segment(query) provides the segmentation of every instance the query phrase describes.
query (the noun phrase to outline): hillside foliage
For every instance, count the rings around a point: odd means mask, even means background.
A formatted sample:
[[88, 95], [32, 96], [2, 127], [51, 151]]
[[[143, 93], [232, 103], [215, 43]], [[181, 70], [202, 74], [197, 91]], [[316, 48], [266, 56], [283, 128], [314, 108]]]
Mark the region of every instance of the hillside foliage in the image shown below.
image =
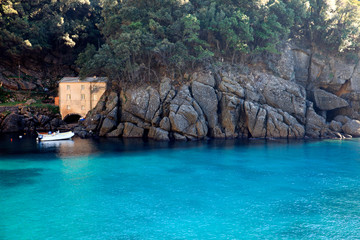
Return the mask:
[[36, 0], [0, 0], [0, 51], [5, 53], [2, 57], [16, 59], [39, 52], [40, 56], [50, 52], [64, 53], [69, 51], [73, 54], [82, 76], [97, 74], [106, 75], [114, 79], [132, 81], [136, 79], [146, 80], [156, 78], [159, 72], [169, 74], [180, 74], [188, 68], [216, 61], [224, 61], [235, 63], [244, 56], [266, 52], [277, 53], [277, 45], [281, 42], [291, 39], [312, 47], [334, 52], [358, 51], [359, 43], [360, 6], [356, 0], [236, 0]]

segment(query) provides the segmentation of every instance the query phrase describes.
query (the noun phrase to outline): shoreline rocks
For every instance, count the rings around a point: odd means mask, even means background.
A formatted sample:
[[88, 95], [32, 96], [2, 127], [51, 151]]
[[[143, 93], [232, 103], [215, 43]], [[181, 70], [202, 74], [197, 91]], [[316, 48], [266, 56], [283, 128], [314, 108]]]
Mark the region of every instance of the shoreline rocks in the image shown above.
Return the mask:
[[[291, 139], [314, 138], [347, 138], [353, 136], [360, 136], [360, 64], [347, 63], [345, 56], [334, 56], [314, 50], [298, 48], [286, 42], [279, 50], [282, 54], [269, 54], [262, 56], [245, 58], [235, 66], [225, 63], [211, 65], [185, 73], [183, 79], [172, 79], [167, 76], [162, 76], [151, 84], [138, 84], [134, 86], [115, 85], [106, 91], [96, 106], [74, 130], [76, 134], [82, 137], [97, 135], [104, 137], [138, 137], [165, 141], [174, 140], [197, 140], [211, 138], [229, 139], [234, 138], [282, 138]], [[33, 129], [40, 126], [46, 129], [62, 124], [61, 121], [45, 115], [30, 113], [24, 110], [21, 116], [14, 115], [0, 119], [6, 127], [0, 127], [6, 131], [10, 129]]]
[[25, 106], [20, 108], [14, 107], [11, 108], [10, 111], [5, 108], [0, 111], [0, 133], [30, 132], [43, 131], [55, 131], [61, 128], [66, 129], [67, 127], [65, 122], [61, 120], [60, 114], [54, 114], [44, 109], [34, 109]]
[[[159, 85], [145, 86], [134, 88], [122, 88], [120, 93], [109, 91], [104, 94], [102, 103], [89, 113], [82, 129], [92, 129], [101, 136], [112, 137], [137, 137], [148, 138], [162, 141], [177, 140], [197, 140], [211, 138], [280, 138], [291, 139], [314, 138], [337, 138], [341, 139], [352, 136], [360, 136], [360, 122], [340, 115], [328, 122], [323, 116], [323, 108], [317, 113], [318, 106], [309, 100], [305, 88], [293, 82], [261, 72], [254, 71], [248, 74], [232, 69], [222, 69], [215, 73], [203, 70], [194, 72], [190, 77], [190, 81], [176, 87], [171, 84], [170, 78], [164, 78]], [[349, 107], [338, 97], [329, 93], [332, 98], [339, 102], [336, 108]], [[117, 103], [107, 104], [108, 99], [114, 99], [115, 94], [120, 94]], [[320, 90], [322, 94], [326, 90]], [[114, 112], [118, 114], [116, 119]]]

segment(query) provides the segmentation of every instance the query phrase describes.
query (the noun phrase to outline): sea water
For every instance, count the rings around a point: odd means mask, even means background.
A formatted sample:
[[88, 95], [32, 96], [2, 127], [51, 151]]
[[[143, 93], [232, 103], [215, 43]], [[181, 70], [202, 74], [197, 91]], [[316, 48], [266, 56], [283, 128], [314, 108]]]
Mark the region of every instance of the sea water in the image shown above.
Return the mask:
[[72, 141], [37, 144], [33, 138], [14, 139], [10, 141], [9, 137], [2, 137], [0, 147], [0, 239], [18, 240], [27, 239], [117, 239], [346, 239], [360, 239], [360, 140], [298, 141], [294, 142], [253, 140], [245, 141], [211, 141], [176, 143], [153, 142], [138, 140], [85, 140], [76, 138]]

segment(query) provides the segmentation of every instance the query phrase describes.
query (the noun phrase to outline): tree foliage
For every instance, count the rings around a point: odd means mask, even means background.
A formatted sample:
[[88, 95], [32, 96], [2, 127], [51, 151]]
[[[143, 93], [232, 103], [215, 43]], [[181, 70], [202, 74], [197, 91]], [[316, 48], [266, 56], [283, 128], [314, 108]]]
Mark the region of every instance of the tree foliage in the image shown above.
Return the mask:
[[266, 52], [277, 53], [277, 45], [281, 42], [290, 39], [302, 42], [310, 46], [330, 51], [357, 51], [359, 47], [360, 6], [357, 0], [173, 0], [0, 0], [0, 50], [4, 52], [3, 56], [17, 59], [27, 54], [54, 52], [63, 53], [72, 52], [77, 58], [76, 64], [81, 67], [80, 75], [104, 74], [115, 79], [132, 80], [139, 79], [146, 80], [155, 79], [159, 73], [171, 75], [176, 74], [180, 75], [188, 68], [214, 61], [227, 61], [235, 63], [243, 56]]
[[[281, 1], [271, 1], [264, 3], [260, 1], [247, 1], [235, 0], [231, 1], [211, 0], [204, 1], [194, 0], [187, 1], [169, 0], [156, 0], [152, 1], [142, 0], [105, 0], [103, 3], [102, 20], [99, 26], [106, 42], [93, 56], [89, 56], [88, 61], [78, 61], [83, 70], [81, 74], [86, 75], [91, 66], [104, 66], [97, 69], [101, 73], [120, 78], [131, 80], [140, 78], [149, 79], [156, 76], [156, 71], [165, 70], [170, 74], [175, 73], [181, 73], [184, 69], [215, 60], [224, 60], [234, 62], [242, 55], [253, 51], [260, 52], [266, 51], [275, 52], [276, 44], [282, 39], [287, 36], [294, 21], [294, 11], [288, 8], [287, 4]], [[98, 60], [100, 64], [94, 63]]]
[[37, 53], [46, 53], [50, 51], [63, 53], [75, 49], [83, 50], [86, 43], [97, 41], [100, 35], [98, 30], [94, 24], [100, 20], [100, 6], [96, 1], [82, 0], [39, 0], [35, 1], [31, 0], [1, 0], [0, 9], [0, 50], [5, 54], [1, 57], [9, 57], [13, 59], [19, 59], [27, 55]]

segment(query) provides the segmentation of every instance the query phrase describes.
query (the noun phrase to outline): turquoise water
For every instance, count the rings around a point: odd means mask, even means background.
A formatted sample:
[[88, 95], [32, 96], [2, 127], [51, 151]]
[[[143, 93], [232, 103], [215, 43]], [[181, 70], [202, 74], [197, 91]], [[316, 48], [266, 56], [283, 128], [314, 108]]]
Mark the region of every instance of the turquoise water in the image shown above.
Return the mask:
[[76, 139], [72, 142], [37, 146], [32, 139], [15, 139], [12, 143], [4, 136], [0, 145], [0, 239], [57, 239], [253, 239], [360, 239], [360, 140], [304, 142], [265, 141], [255, 140], [246, 142], [238, 141], [214, 141], [191, 143], [160, 143], [136, 141], [104, 140], [86, 140]]

